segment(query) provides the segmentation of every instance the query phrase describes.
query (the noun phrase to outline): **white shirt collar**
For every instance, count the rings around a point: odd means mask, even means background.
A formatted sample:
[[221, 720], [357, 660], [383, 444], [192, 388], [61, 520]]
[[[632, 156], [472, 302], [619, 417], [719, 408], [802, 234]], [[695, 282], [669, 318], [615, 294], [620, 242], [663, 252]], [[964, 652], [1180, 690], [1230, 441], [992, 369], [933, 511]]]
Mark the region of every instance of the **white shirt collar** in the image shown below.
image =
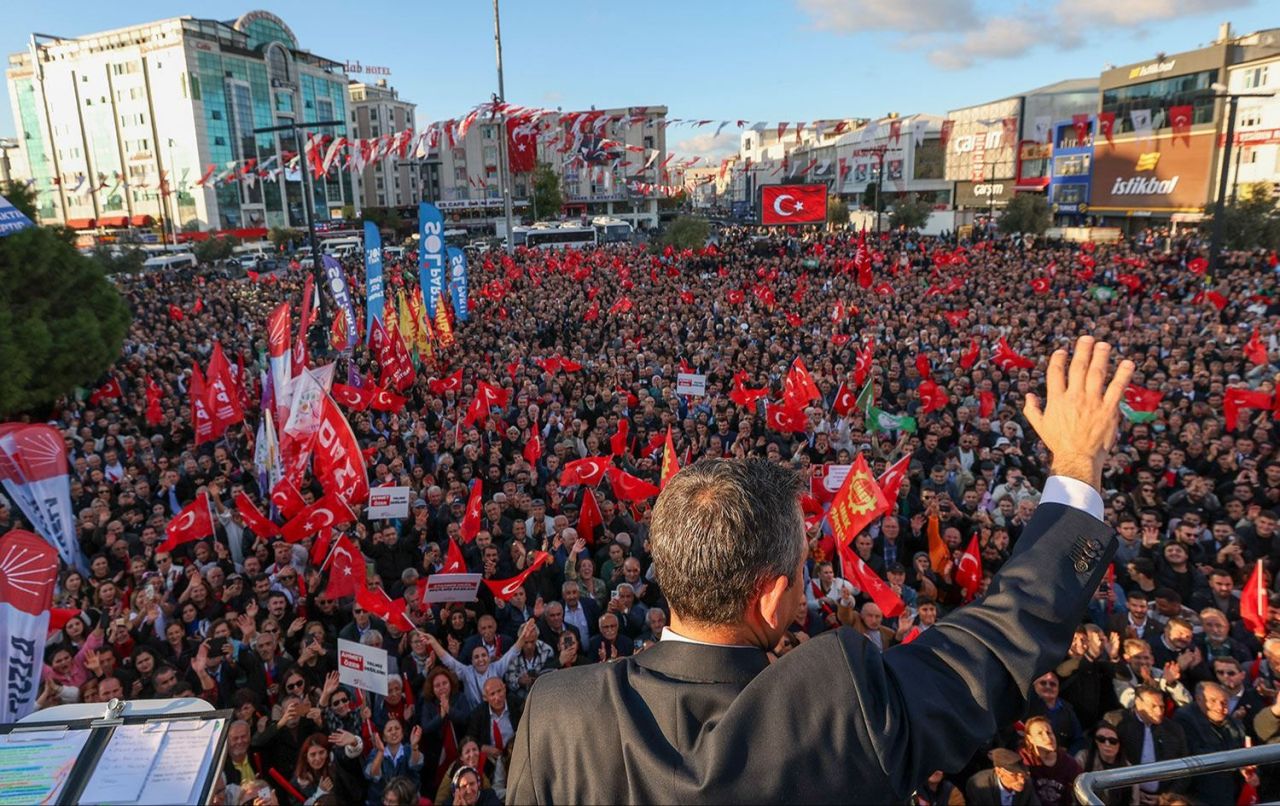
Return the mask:
[[677, 633], [672, 627], [666, 625], [663, 629], [660, 641], [669, 641], [686, 643], [705, 646], [712, 646], [730, 648], [743, 648], [754, 649], [754, 647], [738, 644], [721, 644], [694, 639]]

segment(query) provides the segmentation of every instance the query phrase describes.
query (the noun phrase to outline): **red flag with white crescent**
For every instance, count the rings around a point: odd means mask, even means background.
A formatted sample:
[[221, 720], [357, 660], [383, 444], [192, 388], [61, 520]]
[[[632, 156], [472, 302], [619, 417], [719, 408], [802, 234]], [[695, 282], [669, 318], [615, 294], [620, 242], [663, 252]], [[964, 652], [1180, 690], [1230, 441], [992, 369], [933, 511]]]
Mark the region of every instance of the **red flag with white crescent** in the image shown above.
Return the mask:
[[161, 545], [157, 547], [157, 551], [169, 552], [179, 545], [214, 535], [214, 524], [207, 495], [201, 495], [181, 510], [166, 526], [166, 538]]
[[476, 479], [472, 485], [465, 513], [460, 525], [460, 531], [464, 542], [469, 543], [473, 541], [480, 529], [482, 509], [482, 492], [483, 484], [480, 479]]
[[886, 514], [892, 515], [896, 509], [901, 487], [906, 479], [910, 464], [911, 454], [906, 454], [889, 467], [876, 481], [889, 505], [889, 509]]
[[285, 519], [291, 518], [305, 507], [305, 502], [296, 486], [287, 478], [281, 478], [272, 488], [270, 492], [270, 501]]
[[576, 484], [594, 487], [598, 485], [605, 476], [606, 470], [610, 465], [607, 457], [587, 457], [566, 464], [560, 478], [560, 486], [568, 486]]
[[[365, 560], [359, 548], [345, 535], [339, 535], [335, 541], [326, 561], [328, 572], [328, 584], [325, 590], [325, 598], [338, 599], [353, 596], [366, 587], [367, 573]], [[321, 572], [326, 569], [322, 565]]]
[[308, 506], [283, 525], [280, 530], [281, 537], [288, 543], [296, 543], [325, 529], [337, 527], [355, 520], [355, 515], [340, 497], [330, 494]]
[[672, 477], [680, 470], [673, 441], [671, 425], [669, 425], [666, 433], [660, 479], [660, 489], [664, 488]]
[[971, 600], [979, 591], [982, 575], [982, 564], [977, 535], [975, 532], [960, 559], [955, 572], [955, 582], [964, 590], [966, 600]]
[[247, 525], [256, 536], [269, 538], [278, 535], [280, 531], [279, 527], [265, 516], [245, 493], [242, 489], [236, 494], [235, 503], [238, 511]]
[[503, 580], [483, 580], [484, 584], [489, 587], [495, 598], [504, 601], [509, 601], [514, 594], [522, 587], [529, 576], [540, 567], [550, 561], [551, 556], [544, 552], [534, 550], [532, 560], [527, 568], [515, 577]]
[[869, 596], [881, 610], [886, 618], [895, 618], [902, 614], [907, 607], [899, 595], [883, 580], [846, 544], [837, 542], [838, 553], [841, 563], [842, 576]]
[[626, 472], [614, 466], [610, 466], [607, 471], [611, 487], [616, 498], [621, 501], [639, 501], [658, 495], [660, 488], [653, 484]]

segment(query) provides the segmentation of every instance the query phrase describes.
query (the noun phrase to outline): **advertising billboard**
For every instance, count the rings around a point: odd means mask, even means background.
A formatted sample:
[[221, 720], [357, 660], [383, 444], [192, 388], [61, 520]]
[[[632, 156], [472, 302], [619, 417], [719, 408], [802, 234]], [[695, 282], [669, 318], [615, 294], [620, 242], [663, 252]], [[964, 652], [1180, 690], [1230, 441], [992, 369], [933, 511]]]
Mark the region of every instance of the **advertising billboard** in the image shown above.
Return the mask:
[[1117, 140], [1114, 147], [1103, 145], [1094, 149], [1090, 209], [1095, 212], [1199, 212], [1207, 202], [1214, 140], [1213, 132], [1194, 133], [1188, 138], [1163, 136], [1146, 139]]

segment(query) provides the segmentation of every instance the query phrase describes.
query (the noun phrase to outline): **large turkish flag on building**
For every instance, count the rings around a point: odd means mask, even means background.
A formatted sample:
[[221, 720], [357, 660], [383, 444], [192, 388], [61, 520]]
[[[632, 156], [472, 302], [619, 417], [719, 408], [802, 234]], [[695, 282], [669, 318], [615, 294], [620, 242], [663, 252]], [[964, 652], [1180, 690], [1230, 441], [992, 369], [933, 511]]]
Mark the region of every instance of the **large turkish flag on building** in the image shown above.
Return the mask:
[[525, 173], [534, 171], [536, 160], [536, 150], [537, 136], [536, 127], [525, 118], [512, 118], [507, 121], [509, 160], [509, 168], [512, 173]]
[[821, 183], [812, 185], [763, 185], [760, 190], [761, 225], [787, 225], [813, 223], [825, 223], [827, 214], [826, 204], [827, 198], [827, 187]]

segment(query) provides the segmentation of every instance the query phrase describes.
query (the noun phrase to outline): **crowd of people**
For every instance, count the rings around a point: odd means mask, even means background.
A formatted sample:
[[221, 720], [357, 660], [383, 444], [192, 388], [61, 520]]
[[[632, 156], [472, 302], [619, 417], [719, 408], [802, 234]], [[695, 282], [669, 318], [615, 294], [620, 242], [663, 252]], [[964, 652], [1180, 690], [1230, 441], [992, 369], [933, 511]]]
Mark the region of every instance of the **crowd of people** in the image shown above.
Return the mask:
[[[1264, 254], [1233, 254], [1219, 273], [1204, 274], [1198, 241], [1155, 233], [1109, 245], [925, 238], [899, 232], [862, 245], [856, 233], [771, 234], [729, 230], [708, 248], [652, 250], [620, 245], [577, 251], [472, 256], [470, 319], [456, 324], [456, 344], [423, 357], [403, 410], [349, 412], [373, 485], [408, 485], [414, 498], [407, 519], [357, 521], [341, 528], [367, 557], [368, 584], [404, 601], [411, 630], [346, 598], [331, 598], [309, 536], [298, 544], [254, 534], [232, 502], [239, 491], [269, 510], [254, 456], [257, 406], [216, 440], [196, 447], [187, 396], [192, 362], [206, 363], [216, 341], [253, 386], [266, 366], [266, 316], [280, 301], [301, 302], [303, 273], [247, 278], [148, 275], [117, 282], [135, 317], [113, 374], [124, 396], [62, 402], [49, 418], [66, 436], [79, 538], [90, 573], [62, 570], [54, 605], [80, 611], [48, 639], [40, 705], [193, 695], [235, 712], [219, 794], [234, 803], [494, 803], [504, 798], [508, 754], [531, 686], [564, 667], [617, 661], [662, 640], [667, 608], [645, 547], [651, 499], [626, 500], [608, 478], [592, 488], [561, 476], [567, 462], [594, 456], [657, 485], [669, 427], [680, 466], [705, 457], [763, 457], [817, 476], [862, 454], [877, 476], [909, 454], [909, 470], [894, 509], [854, 540], [854, 550], [909, 606], [893, 619], [843, 574], [826, 522], [811, 516], [806, 606], [774, 654], [845, 624], [888, 652], [967, 602], [955, 573], [966, 544], [977, 534], [985, 583], [1010, 555], [1040, 496], [1049, 457], [1021, 413], [1053, 350], [1086, 333], [1108, 341], [1139, 366], [1134, 386], [1164, 392], [1160, 404], [1126, 418], [1104, 477], [1106, 517], [1120, 536], [1114, 564], [1060, 665], [1037, 680], [1025, 719], [994, 736], [965, 770], [934, 773], [914, 794], [919, 803], [1066, 803], [1078, 773], [1280, 740], [1280, 595], [1270, 601], [1264, 635], [1244, 623], [1239, 592], [1260, 559], [1269, 595], [1279, 559], [1280, 468], [1272, 410], [1242, 410], [1229, 429], [1223, 398], [1231, 387], [1275, 391], [1276, 260]], [[1107, 803], [1221, 802], [1280, 793], [1280, 772], [1262, 768], [1108, 792]], [[506, 601], [482, 585], [476, 602], [422, 605], [422, 581], [442, 569], [451, 541], [484, 579], [507, 580], [527, 569], [536, 551], [552, 556]], [[385, 697], [340, 684], [335, 655], [338, 637], [387, 649], [393, 667]], [[822, 397], [808, 402], [802, 431], [775, 432], [765, 419], [797, 357], [806, 365]], [[203, 492], [216, 510], [215, 536], [160, 552], [168, 521]], [[506, 407], [463, 429], [460, 424], [480, 380], [511, 391]], [[896, 430], [835, 398], [872, 379], [876, 409], [915, 420]], [[336, 358], [339, 376], [379, 374], [376, 360], [362, 347]], [[474, 483], [484, 504], [477, 535], [465, 541], [460, 528]], [[385, 270], [390, 289], [417, 284], [413, 256]], [[676, 395], [679, 372], [705, 375], [705, 396]], [[163, 390], [160, 424], [146, 423], [148, 384]], [[598, 499], [602, 522], [579, 532], [587, 493]], [[363, 265], [346, 264], [357, 306], [363, 306]], [[24, 523], [19, 510], [2, 503], [0, 532]], [[941, 567], [929, 549], [932, 530], [953, 554]], [[731, 392], [764, 387], [768, 400], [735, 403]], [[462, 388], [433, 391], [431, 383], [460, 370]], [[1031, 367], [997, 361], [1001, 339]], [[1246, 347], [1256, 332], [1268, 352], [1262, 363]], [[609, 713], [580, 713], [564, 720], [610, 720]], [[305, 501], [324, 494], [309, 477]]]

